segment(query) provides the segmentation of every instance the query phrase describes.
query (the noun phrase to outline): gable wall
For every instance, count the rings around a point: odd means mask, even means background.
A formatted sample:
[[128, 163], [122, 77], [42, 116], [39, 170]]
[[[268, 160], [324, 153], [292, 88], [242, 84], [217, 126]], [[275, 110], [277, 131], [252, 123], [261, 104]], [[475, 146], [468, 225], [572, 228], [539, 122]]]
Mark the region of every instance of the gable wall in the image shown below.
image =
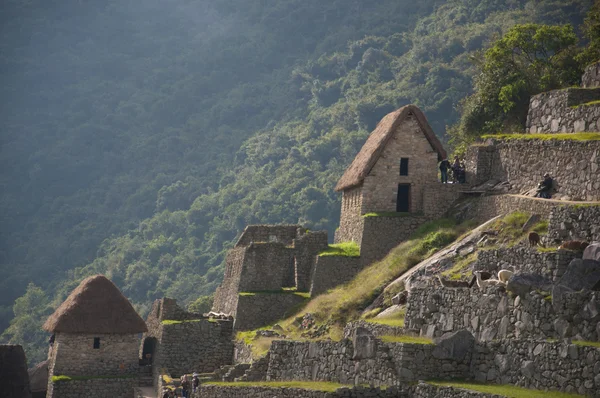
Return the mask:
[[[396, 212], [396, 205], [398, 184], [411, 184], [411, 212], [422, 211], [423, 189], [425, 185], [437, 182], [437, 154], [430, 145], [414, 116], [408, 116], [399, 126], [393, 137], [389, 140], [382, 154], [369, 174], [364, 180], [362, 192], [362, 213], [378, 211]], [[402, 157], [409, 158], [408, 176], [400, 176], [400, 161]]]

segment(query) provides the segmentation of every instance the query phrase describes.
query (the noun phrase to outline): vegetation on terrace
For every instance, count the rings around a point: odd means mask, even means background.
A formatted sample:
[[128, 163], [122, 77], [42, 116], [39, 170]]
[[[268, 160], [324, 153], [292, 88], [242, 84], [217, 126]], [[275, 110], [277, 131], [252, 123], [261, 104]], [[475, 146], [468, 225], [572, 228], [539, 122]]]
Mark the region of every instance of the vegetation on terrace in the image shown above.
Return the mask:
[[434, 344], [433, 340], [429, 338], [425, 337], [418, 336], [402, 335], [386, 335], [379, 337], [383, 342], [390, 343], [396, 343], [419, 344], [423, 344], [430, 345]]
[[305, 292], [301, 292], [297, 291], [295, 287], [293, 288], [284, 288], [277, 290], [269, 290], [253, 291], [239, 292], [239, 296], [253, 296], [263, 294], [291, 294], [299, 296], [305, 298], [309, 298], [311, 293]]
[[435, 381], [428, 381], [429, 384], [440, 386], [445, 386], [497, 395], [509, 398], [578, 398], [582, 397], [581, 395], [572, 393], [566, 393], [554, 391], [545, 391], [528, 389], [511, 385], [482, 384], [470, 382], [457, 382]]
[[360, 257], [360, 249], [359, 245], [355, 242], [351, 241], [352, 242], [345, 242], [334, 244], [330, 244], [326, 250], [323, 251], [318, 255], [324, 257], [329, 256]]
[[126, 379], [139, 377], [136, 375], [126, 374], [124, 375], [98, 376], [78, 376], [56, 375], [52, 376], [51, 381], [54, 382], [63, 382], [83, 380], [104, 379]]
[[565, 141], [596, 141], [600, 140], [600, 132], [582, 132], [580, 133], [566, 133], [548, 134], [544, 133], [526, 134], [509, 133], [505, 134], [484, 135], [482, 138], [487, 139], [489, 138], [501, 140], [533, 140], [550, 141], [554, 140]]
[[421, 216], [424, 214], [421, 212], [416, 212], [412, 213], [408, 212], [370, 212], [363, 215], [363, 218], [376, 217], [416, 217]]

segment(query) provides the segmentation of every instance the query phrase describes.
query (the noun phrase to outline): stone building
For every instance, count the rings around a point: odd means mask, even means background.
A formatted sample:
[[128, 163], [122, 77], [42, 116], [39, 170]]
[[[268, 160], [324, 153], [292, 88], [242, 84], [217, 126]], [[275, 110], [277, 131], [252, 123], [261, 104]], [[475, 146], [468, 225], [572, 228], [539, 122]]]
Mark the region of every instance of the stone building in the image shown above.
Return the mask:
[[27, 363], [24, 350], [21, 345], [0, 345], [0, 396], [4, 398], [31, 398], [30, 383], [27, 368]]
[[[80, 284], [46, 321], [42, 328], [54, 334], [48, 357], [48, 398], [67, 397], [87, 394], [91, 385], [85, 381], [102, 380], [102, 388], [95, 389], [93, 397], [129, 397], [133, 392], [133, 387], [137, 382], [139, 365], [138, 354], [139, 341], [138, 334], [148, 331], [145, 322], [136, 312], [131, 304], [111, 281], [99, 274], [83, 280]], [[67, 376], [63, 379], [76, 376], [78, 380], [53, 381], [53, 376]], [[97, 379], [98, 375], [106, 378]]]
[[328, 247], [327, 231], [308, 231], [299, 225], [248, 225], [235, 245], [227, 254], [224, 280], [215, 293], [213, 311], [225, 313], [235, 317], [235, 329], [240, 330], [256, 328], [277, 320], [286, 314], [288, 310], [302, 303], [307, 297], [300, 292], [308, 292], [312, 282], [312, 276], [317, 255]]
[[458, 190], [451, 185], [443, 186], [438, 179], [438, 162], [446, 157], [446, 152], [419, 108], [413, 105], [407, 105], [385, 116], [379, 123], [339, 181], [334, 190], [342, 193], [342, 205], [339, 229], [336, 234], [335, 242], [353, 241], [361, 244], [364, 226], [363, 217], [366, 213], [405, 213], [409, 215], [430, 217], [437, 216], [447, 209], [443, 206], [448, 200], [439, 200], [438, 195], [448, 193], [452, 196]]

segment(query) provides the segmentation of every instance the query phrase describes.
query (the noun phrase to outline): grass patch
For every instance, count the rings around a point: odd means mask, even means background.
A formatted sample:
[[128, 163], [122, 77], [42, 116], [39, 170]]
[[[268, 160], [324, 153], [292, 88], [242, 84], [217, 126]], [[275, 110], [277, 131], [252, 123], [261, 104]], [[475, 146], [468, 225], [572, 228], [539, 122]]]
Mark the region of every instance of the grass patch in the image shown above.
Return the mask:
[[491, 394], [499, 395], [510, 398], [569, 398], [582, 397], [581, 395], [554, 391], [544, 391], [521, 388], [510, 385], [503, 385], [485, 384], [461, 382], [432, 381], [427, 383], [431, 384], [444, 387], [444, 386], [470, 390]]
[[325, 257], [326, 256], [331, 256], [354, 257], [360, 257], [360, 248], [356, 242], [350, 241], [352, 242], [344, 242], [336, 244], [332, 244], [328, 245], [328, 249], [320, 253], [319, 252], [319, 256]]
[[414, 213], [408, 212], [370, 212], [363, 215], [363, 218], [376, 217], [419, 217], [423, 216], [423, 212], [412, 212]]
[[400, 327], [400, 328], [404, 327], [405, 323], [405, 321], [404, 317], [400, 317], [402, 318], [375, 318], [365, 319], [366, 322], [375, 324], [379, 324], [394, 327]]
[[434, 345], [433, 340], [429, 338], [416, 336], [399, 335], [401, 336], [380, 336], [379, 339], [387, 343], [400, 343], [419, 344]]
[[60, 375], [52, 376], [52, 382], [63, 382], [83, 380], [104, 379], [126, 379], [135, 378], [138, 376], [129, 374], [125, 375], [101, 376], [74, 376]]
[[471, 265], [477, 261], [477, 252], [474, 252], [454, 263], [454, 265], [449, 269], [441, 273], [442, 276], [451, 280], [460, 280], [464, 277], [472, 277], [472, 271], [468, 269]]
[[600, 140], [600, 132], [582, 132], [580, 133], [571, 133], [549, 134], [506, 134], [484, 135], [483, 138], [486, 139], [490, 138], [509, 141], [512, 140], [536, 140], [547, 141], [554, 140], [577, 141], [596, 141]]
[[340, 388], [351, 388], [354, 386], [331, 382], [296, 381], [280, 381], [276, 382], [208, 382], [203, 385], [210, 385], [228, 387], [256, 387], [279, 388], [295, 388], [309, 390], [328, 392], [334, 392]]
[[591, 106], [600, 105], [600, 100], [596, 100], [592, 101], [584, 103], [571, 106], [572, 109], [578, 108], [584, 106]]
[[588, 347], [593, 347], [600, 348], [600, 342], [583, 341], [579, 340], [574, 340], [573, 343], [579, 346]]
[[534, 225], [530, 230], [539, 234], [546, 234], [548, 233], [549, 221], [547, 220], [542, 220]]
[[200, 319], [196, 319], [192, 320], [165, 320], [161, 321], [161, 324], [166, 325], [170, 325], [186, 323], [199, 322], [202, 320]]
[[244, 292], [240, 292], [238, 296], [253, 296], [265, 294], [292, 294], [301, 297], [305, 299], [310, 299], [310, 292], [299, 292], [294, 288], [281, 288], [283, 289], [275, 290], [253, 291]]
[[299, 338], [304, 331], [300, 327], [300, 319], [307, 313], [311, 313], [317, 326], [327, 324], [329, 329], [327, 337], [334, 339], [343, 335], [342, 331], [344, 326], [350, 321], [359, 319], [362, 312], [383, 290], [385, 286], [419, 262], [429, 257], [432, 253], [445, 247], [469, 229], [471, 224], [456, 225], [455, 221], [447, 219], [441, 219], [421, 226], [410, 239], [402, 243], [395, 248], [382, 260], [372, 264], [360, 272], [353, 280], [326, 293], [313, 298], [299, 313], [279, 323], [286, 330], [285, 334], [293, 338]]

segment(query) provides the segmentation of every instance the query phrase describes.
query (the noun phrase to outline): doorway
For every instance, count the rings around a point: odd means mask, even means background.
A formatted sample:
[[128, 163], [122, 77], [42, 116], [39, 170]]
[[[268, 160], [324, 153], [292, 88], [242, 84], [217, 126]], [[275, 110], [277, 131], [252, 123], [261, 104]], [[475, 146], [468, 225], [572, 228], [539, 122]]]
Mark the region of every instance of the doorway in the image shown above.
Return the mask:
[[157, 339], [153, 337], [146, 337], [143, 343], [142, 354], [141, 361], [142, 359], [143, 364], [149, 366], [153, 364], [157, 343]]
[[410, 184], [398, 184], [398, 190], [396, 208], [396, 212], [410, 212]]

